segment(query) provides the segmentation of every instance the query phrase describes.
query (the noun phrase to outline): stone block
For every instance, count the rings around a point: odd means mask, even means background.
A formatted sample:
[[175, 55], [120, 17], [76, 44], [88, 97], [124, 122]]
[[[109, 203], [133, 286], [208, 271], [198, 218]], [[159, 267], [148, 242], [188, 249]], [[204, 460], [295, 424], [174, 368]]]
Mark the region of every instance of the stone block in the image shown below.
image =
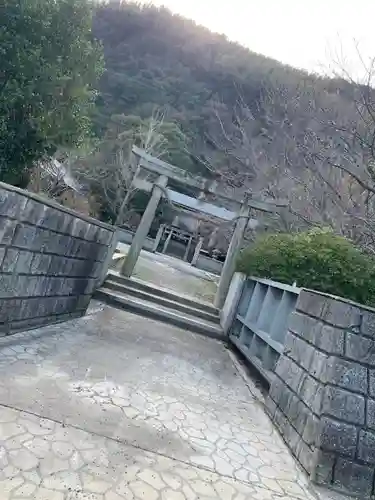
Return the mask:
[[28, 222], [29, 224], [38, 226], [42, 224], [44, 217], [45, 212], [46, 214], [47, 207], [43, 204], [32, 199], [28, 199], [27, 203], [21, 215], [19, 220], [24, 222]]
[[101, 262], [94, 262], [90, 273], [90, 277], [97, 278], [98, 278], [101, 276], [103, 268], [103, 263]]
[[306, 418], [306, 423], [302, 436], [303, 439], [306, 444], [312, 447], [316, 444], [319, 433], [320, 427], [320, 419], [311, 413], [307, 419]]
[[62, 278], [52, 277], [48, 277], [45, 284], [46, 296], [54, 297], [59, 295], [63, 281], [63, 279]]
[[326, 303], [326, 307], [323, 313], [322, 318], [328, 323], [336, 327], [344, 329], [349, 329], [354, 328], [359, 326], [361, 322], [361, 308], [351, 304], [349, 302], [343, 301], [333, 298], [327, 298]]
[[38, 251], [41, 247], [39, 240], [39, 233], [38, 229], [34, 226], [30, 226], [22, 224], [19, 224], [17, 227], [16, 232], [14, 236], [13, 243], [16, 247], [28, 249]]
[[367, 400], [366, 409], [366, 423], [369, 428], [375, 430], [375, 402], [372, 398]]
[[300, 436], [296, 431], [290, 424], [288, 420], [286, 418], [286, 424], [284, 427], [282, 435], [283, 435], [285, 441], [288, 445], [293, 453], [297, 456], [298, 448], [299, 443], [301, 442], [301, 438]]
[[350, 358], [361, 363], [365, 363], [371, 365], [375, 367], [375, 341], [357, 334], [348, 332], [346, 334], [346, 357]]
[[18, 276], [18, 284], [19, 290], [22, 290], [21, 296], [25, 297], [40, 296], [44, 296], [44, 285], [43, 278], [36, 276]]
[[335, 466], [334, 477], [334, 485], [339, 488], [342, 488], [353, 493], [360, 494], [362, 497], [365, 496], [371, 495], [372, 491], [374, 472], [374, 468], [369, 466], [359, 464], [352, 461], [341, 458], [338, 458]]
[[326, 297], [309, 290], [302, 290], [299, 295], [296, 307], [297, 310], [308, 314], [317, 318], [321, 317], [326, 305]]
[[303, 433], [306, 426], [307, 421], [311, 418], [312, 412], [296, 395], [291, 400], [289, 404], [289, 410], [287, 416], [289, 420], [294, 427], [301, 436]]
[[[301, 368], [292, 360], [286, 356], [281, 355], [277, 364], [275, 372], [279, 377], [282, 380], [293, 390], [297, 393], [303, 381], [306, 372]], [[85, 293], [90, 293], [89, 291]]]
[[270, 398], [278, 405], [279, 400], [282, 396], [283, 391], [287, 388], [284, 382], [277, 376], [276, 375], [273, 379], [268, 392], [268, 398]]
[[284, 387], [281, 389], [280, 396], [278, 399], [278, 405], [280, 409], [284, 414], [288, 415], [289, 411], [290, 402], [294, 396], [294, 394], [285, 384]]
[[62, 235], [59, 235], [59, 253], [60, 255], [69, 256], [71, 252], [70, 251], [71, 246], [73, 240], [74, 241], [71, 237], [64, 234], [60, 234]]
[[17, 225], [17, 221], [9, 219], [5, 217], [0, 217], [0, 243], [4, 245], [8, 245], [12, 242], [15, 232]]
[[17, 262], [20, 251], [16, 249], [11, 248], [7, 248], [6, 251], [1, 267], [1, 272], [6, 273], [11, 273], [15, 272], [17, 266]]
[[320, 383], [315, 379], [309, 375], [306, 375], [299, 391], [299, 396], [312, 411], [316, 411], [316, 399], [319, 394], [318, 392], [320, 387]]
[[284, 350], [284, 354], [295, 361], [306, 370], [309, 369], [314, 350], [313, 346], [294, 334], [290, 331], [288, 331], [285, 339]]
[[362, 309], [362, 315], [360, 329], [360, 334], [366, 336], [370, 337], [375, 339], [375, 311], [371, 311], [364, 309]]
[[79, 297], [77, 296], [69, 296], [71, 297], [67, 297], [67, 304], [66, 309], [67, 307], [67, 312], [72, 312], [76, 310], [77, 309], [77, 305], [79, 301]]
[[77, 278], [73, 278], [71, 281], [72, 284], [70, 293], [73, 295], [84, 295], [86, 289], [88, 285], [88, 283], [87, 279]]
[[13, 275], [1, 275], [0, 273], [0, 299], [6, 298], [10, 298], [20, 296], [20, 294], [18, 288], [18, 277]]
[[349, 361], [335, 357], [331, 357], [329, 365], [329, 373], [328, 377], [330, 382], [334, 385], [362, 394], [367, 394], [368, 390], [367, 372], [367, 368], [360, 364], [353, 361]]
[[91, 267], [90, 263], [84, 260], [75, 260], [74, 271], [73, 275], [77, 277], [85, 277], [85, 279], [88, 275], [87, 269]]
[[361, 425], [365, 424], [365, 398], [361, 395], [352, 393], [338, 387], [326, 386], [324, 394], [322, 413], [338, 418], [350, 423]]
[[304, 439], [299, 439], [295, 450], [295, 454], [298, 460], [304, 469], [309, 473], [313, 470], [314, 464], [314, 451], [302, 440]]
[[82, 220], [78, 218], [74, 218], [70, 234], [75, 237], [77, 238], [84, 239], [87, 229], [87, 223]]
[[70, 236], [69, 237], [73, 236], [72, 235], [72, 231], [75, 218], [75, 217], [67, 213], [62, 212], [64, 216], [64, 221], [61, 225], [60, 230], [60, 232]]
[[85, 235], [85, 240], [90, 241], [96, 241], [98, 237], [98, 234], [100, 230], [100, 228], [94, 224], [87, 224], [87, 229]]
[[35, 317], [43, 317], [53, 315], [55, 314], [55, 309], [56, 299], [54, 298], [44, 298], [43, 300], [39, 300], [37, 304]]
[[323, 325], [321, 330], [316, 337], [315, 342], [316, 347], [320, 348], [328, 354], [331, 354], [344, 355], [345, 339], [344, 331], [333, 327], [328, 325]]
[[1, 248], [0, 246], [0, 267], [1, 267], [6, 251], [6, 249], [5, 248]]
[[31, 266], [34, 257], [34, 253], [24, 250], [23, 250], [19, 252], [19, 253], [17, 261], [16, 270], [17, 273], [26, 274], [30, 274]]
[[90, 295], [82, 295], [78, 297], [77, 307], [76, 305], [77, 310], [81, 310], [85, 311], [90, 303], [91, 297]]
[[45, 206], [43, 218], [37, 223], [42, 227], [48, 229], [52, 231], [59, 231], [59, 226], [61, 222], [61, 220], [59, 216], [60, 212], [56, 209], [48, 206]]
[[102, 246], [98, 247], [94, 255], [94, 253], [93, 252], [93, 256], [95, 255], [94, 261], [95, 260], [96, 260], [100, 262], [104, 262], [106, 258], [108, 251], [108, 247], [106, 246]]
[[17, 308], [18, 309], [18, 313], [17, 318], [13, 317], [12, 320], [17, 319], [23, 320], [24, 319], [36, 317], [38, 316], [38, 312], [39, 302], [43, 302], [38, 299], [32, 298], [26, 298], [21, 301]]
[[64, 263], [64, 258], [59, 256], [51, 256], [50, 266], [49, 267], [48, 271], [48, 275], [53, 276], [58, 276], [62, 274]]
[[273, 420], [280, 433], [283, 437], [286, 442], [293, 452], [295, 452], [298, 443], [300, 439], [300, 437], [281, 410], [277, 408]]
[[90, 243], [84, 241], [80, 241], [79, 239], [79, 245], [77, 246], [77, 250], [75, 254], [76, 257], [82, 259], [86, 258], [89, 253], [90, 252], [91, 252], [90, 259], [92, 256], [92, 249]]
[[21, 300], [13, 298], [14, 299], [7, 299], [3, 301], [5, 306], [2, 310], [2, 322], [9, 322], [18, 315], [20, 306]]
[[69, 251], [69, 255], [72, 257], [77, 257], [77, 256], [79, 252], [79, 248], [81, 243], [81, 241], [74, 238], [71, 238], [70, 242]]
[[375, 370], [373, 369], [369, 369], [369, 395], [375, 398]]
[[26, 206], [28, 198], [14, 191], [9, 191], [1, 188], [0, 195], [0, 214], [12, 218], [18, 218]]
[[66, 297], [59, 297], [55, 299], [55, 306], [54, 310], [55, 314], [63, 314], [67, 312], [69, 312], [68, 303], [68, 298]]
[[61, 295], [74, 295], [76, 294], [75, 289], [77, 285], [77, 280], [74, 278], [70, 278], [64, 277], [61, 289]]
[[60, 255], [61, 253], [61, 248], [59, 243], [60, 239], [60, 237], [58, 234], [51, 231], [47, 229], [39, 229], [40, 233], [40, 237], [43, 242], [43, 247], [44, 251], [48, 253]]
[[111, 240], [112, 236], [112, 232], [104, 228], [100, 228], [97, 238], [97, 242], [103, 245], [104, 245], [108, 246]]
[[35, 253], [30, 267], [30, 273], [33, 274], [47, 275], [51, 261], [52, 257], [48, 255], [46, 255], [42, 253]]
[[327, 378], [327, 372], [329, 367], [328, 360], [329, 359], [328, 355], [314, 348], [310, 364], [308, 370], [311, 375], [324, 383], [326, 382]]
[[82, 260], [74, 259], [70, 259], [70, 268], [68, 273], [67, 271], [67, 276], [70, 276], [76, 278], [81, 278], [83, 275], [81, 271], [82, 267], [84, 270], [84, 261]]
[[291, 332], [305, 340], [310, 343], [314, 344], [316, 335], [318, 335], [322, 327], [322, 325], [319, 321], [314, 318], [307, 316], [300, 312], [294, 311], [290, 316], [288, 324], [288, 328]]
[[341, 422], [325, 416], [321, 418], [320, 435], [320, 446], [323, 451], [335, 452], [348, 457], [354, 457], [356, 451], [357, 441], [357, 435], [358, 433], [357, 428], [353, 425]]
[[[85, 295], [89, 295], [93, 293], [95, 289], [96, 284], [96, 280], [92, 279], [88, 279], [86, 284], [85, 291], [83, 292]], [[77, 293], [77, 295], [82, 295], [79, 293]]]
[[[276, 403], [273, 400], [270, 396], [267, 396], [266, 400], [265, 401], [265, 409], [270, 418], [273, 420], [277, 407]], [[78, 305], [82, 304], [81, 303], [81, 298], [80, 296]]]
[[47, 293], [47, 288], [48, 278], [43, 276], [39, 276], [35, 278], [31, 278], [36, 280], [36, 282], [34, 290], [34, 295], [40, 297], [45, 297]]
[[11, 316], [11, 312], [14, 310], [17, 305], [18, 301], [15, 299], [3, 299], [1, 300], [0, 301], [0, 324], [5, 323], [9, 321]]
[[314, 463], [312, 469], [311, 480], [318, 484], [331, 484], [333, 479], [333, 474], [334, 468], [337, 458], [335, 454], [331, 453], [327, 453], [320, 450], [316, 449], [314, 453]]
[[358, 452], [358, 458], [366, 462], [370, 463], [374, 465], [375, 463], [375, 435], [373, 432], [362, 430], [361, 429], [359, 433]]

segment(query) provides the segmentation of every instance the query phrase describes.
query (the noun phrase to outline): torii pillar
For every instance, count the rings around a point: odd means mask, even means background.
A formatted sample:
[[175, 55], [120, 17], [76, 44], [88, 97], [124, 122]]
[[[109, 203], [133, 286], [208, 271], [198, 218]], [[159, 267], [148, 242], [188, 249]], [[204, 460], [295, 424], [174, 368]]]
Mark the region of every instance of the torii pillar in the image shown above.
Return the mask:
[[250, 215], [250, 208], [246, 199], [241, 206], [240, 210], [232, 237], [223, 267], [214, 301], [214, 306], [220, 309], [223, 307], [230, 285], [236, 266], [236, 260], [241, 246], [245, 231], [249, 221]]
[[145, 240], [147, 236], [155, 216], [156, 211], [163, 193], [163, 188], [167, 187], [168, 177], [164, 175], [160, 175], [153, 187], [151, 197], [135, 234], [128, 253], [121, 269], [121, 274], [127, 277], [131, 277], [140, 254]]

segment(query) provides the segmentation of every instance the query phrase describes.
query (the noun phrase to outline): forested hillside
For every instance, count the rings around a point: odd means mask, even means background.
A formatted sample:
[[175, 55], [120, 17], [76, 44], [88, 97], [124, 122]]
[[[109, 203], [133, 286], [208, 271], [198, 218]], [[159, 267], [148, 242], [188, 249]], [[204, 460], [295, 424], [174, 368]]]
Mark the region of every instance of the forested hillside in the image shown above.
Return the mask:
[[215, 177], [223, 190], [239, 199], [247, 192], [258, 198], [283, 200], [289, 207], [277, 220], [267, 219], [274, 229], [288, 232], [311, 226], [327, 226], [374, 252], [375, 134], [374, 62], [367, 69], [367, 79], [359, 85], [344, 71], [335, 79], [322, 78], [299, 71], [257, 54], [164, 9], [124, 1], [105, 3], [88, 0], [46, 0], [41, 10], [38, 0], [7, 0], [0, 8], [2, 27], [0, 33], [0, 179], [56, 198], [60, 201], [73, 199], [89, 213], [120, 224], [127, 222], [129, 213], [135, 212], [138, 219], [148, 197], [130, 189], [134, 166], [129, 153], [134, 143], [152, 154], [192, 172]]
[[[363, 236], [363, 228], [358, 229], [358, 214], [365, 215], [371, 207], [366, 206], [361, 189], [341, 170], [331, 166], [338, 162], [349, 166], [359, 155], [363, 160], [363, 150], [353, 143], [350, 159], [342, 131], [351, 133], [358, 120], [356, 112], [358, 88], [343, 79], [325, 79], [299, 71], [257, 54], [164, 9], [151, 6], [142, 7], [132, 3], [102, 5], [96, 9], [93, 27], [94, 36], [103, 43], [106, 70], [101, 80], [94, 127], [99, 135], [108, 134], [108, 130], [127, 129], [131, 123], [148, 119], [156, 108], [164, 110], [164, 127], [169, 123], [172, 157], [165, 151], [164, 158], [188, 169], [219, 173], [221, 182], [230, 190], [239, 193], [250, 190], [257, 196], [287, 199], [291, 207], [290, 213], [283, 218], [284, 229], [294, 229], [304, 225], [323, 224], [360, 241]], [[174, 131], [184, 135], [184, 146], [173, 147]]]

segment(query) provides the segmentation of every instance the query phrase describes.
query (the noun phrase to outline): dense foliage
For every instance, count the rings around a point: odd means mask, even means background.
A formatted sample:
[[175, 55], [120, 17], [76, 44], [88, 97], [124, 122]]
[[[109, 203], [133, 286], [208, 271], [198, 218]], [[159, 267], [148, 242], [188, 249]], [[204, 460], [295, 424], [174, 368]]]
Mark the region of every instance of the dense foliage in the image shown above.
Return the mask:
[[[133, 172], [129, 160], [129, 150], [133, 141], [153, 154], [185, 169], [217, 178], [221, 190], [238, 199], [250, 192], [256, 197], [287, 201], [289, 208], [276, 218], [263, 217], [260, 226], [270, 225], [279, 231], [291, 232], [320, 224], [348, 237], [366, 249], [375, 250], [375, 177], [373, 173], [375, 130], [375, 93], [369, 84], [364, 87], [342, 79], [320, 78], [292, 68], [257, 54], [163, 8], [131, 2], [93, 2], [89, 0], [5, 0], [0, 6], [0, 179], [19, 185], [25, 185], [28, 171], [41, 158], [59, 152], [58, 159], [64, 161], [69, 156], [69, 172], [85, 185], [88, 195], [102, 208], [96, 213], [112, 220], [125, 220], [123, 198], [127, 195]], [[101, 54], [96, 39], [103, 45], [105, 69], [95, 94], [95, 81], [102, 68]], [[230, 231], [228, 225], [219, 230], [215, 246], [226, 240]], [[88, 140], [91, 114], [97, 141]], [[84, 154], [73, 149], [85, 142]], [[363, 182], [373, 180], [369, 190]], [[80, 162], [70, 161], [79, 156]]]
[[98, 45], [93, 42], [91, 30], [92, 22], [92, 7], [88, 0], [4, 0], [0, 7], [0, 179], [17, 185], [25, 185], [27, 178], [27, 170], [37, 160], [44, 156], [53, 154], [58, 147], [70, 147], [79, 145], [90, 132], [90, 109], [96, 96], [92, 89], [101, 72], [102, 60]]
[[[277, 221], [277, 230], [290, 231], [298, 230], [317, 224], [328, 227], [361, 245], [375, 247], [369, 233], [375, 233], [368, 225], [375, 217], [373, 204], [349, 178], [333, 167], [332, 163], [346, 166], [351, 158], [358, 158], [359, 164], [364, 163], [362, 134], [353, 141], [353, 130], [367, 115], [354, 99], [356, 95], [372, 95], [367, 89], [358, 89], [350, 82], [340, 79], [321, 78], [289, 67], [253, 52], [163, 8], [126, 2], [99, 4], [94, 16], [93, 33], [103, 44], [106, 70], [101, 80], [94, 123], [97, 134], [103, 138], [112, 126], [114, 115], [138, 117], [139, 121], [148, 120], [156, 107], [165, 111], [164, 125], [169, 123], [178, 136], [171, 141], [177, 146], [173, 155], [173, 163], [205, 174], [214, 172], [228, 194], [240, 197], [249, 190], [257, 197], [287, 199], [291, 211]], [[375, 127], [369, 127], [367, 119], [365, 129], [369, 136]], [[131, 119], [124, 123], [131, 136]], [[180, 131], [184, 134], [183, 144], [178, 137]], [[190, 160], [185, 157], [188, 149]]]
[[296, 282], [298, 286], [312, 289], [340, 296], [368, 305], [375, 306], [375, 262], [373, 258], [363, 253], [344, 237], [337, 236], [328, 231], [320, 230], [293, 234], [272, 234], [258, 239], [253, 246], [243, 250], [238, 261], [238, 270], [252, 276], [270, 279], [290, 284]]
[[296, 86], [304, 79], [316, 81], [303, 72], [287, 67], [276, 61], [254, 53], [239, 45], [228, 41], [224, 36], [212, 33], [208, 30], [163, 8], [158, 8], [151, 5], [141, 6], [128, 1], [121, 4], [102, 4], [97, 8], [93, 26], [94, 34], [103, 43], [106, 67], [100, 86], [101, 94], [97, 101], [96, 127], [100, 135], [104, 132], [113, 114], [123, 114], [139, 115], [142, 119], [150, 116], [155, 106], [168, 109], [168, 118], [178, 122], [193, 141], [201, 138], [206, 143], [205, 137], [214, 119], [215, 106], [220, 102], [224, 114], [232, 117], [234, 107], [238, 100], [239, 90], [246, 101], [252, 103], [254, 110], [259, 114], [258, 105], [265, 90], [280, 86]]

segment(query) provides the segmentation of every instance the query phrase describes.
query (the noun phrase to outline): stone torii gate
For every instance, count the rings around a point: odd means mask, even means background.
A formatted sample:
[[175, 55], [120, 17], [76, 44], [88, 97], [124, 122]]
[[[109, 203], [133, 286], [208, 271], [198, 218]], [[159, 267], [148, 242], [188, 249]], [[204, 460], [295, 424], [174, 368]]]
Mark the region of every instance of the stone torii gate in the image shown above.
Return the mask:
[[[177, 205], [188, 208], [189, 211], [204, 213], [217, 218], [229, 221], [235, 220], [235, 227], [223, 267], [215, 300], [214, 305], [219, 308], [223, 306], [235, 268], [237, 253], [241, 246], [244, 234], [249, 223], [254, 225], [255, 220], [250, 218], [250, 210], [254, 209], [265, 212], [276, 212], [286, 205], [255, 200], [248, 196], [243, 200], [239, 201], [218, 192], [217, 187], [217, 182], [193, 175], [181, 169], [159, 159], [153, 157], [134, 145], [132, 151], [137, 161], [137, 166], [132, 183], [134, 187], [144, 191], [151, 192], [151, 196], [134, 237], [120, 273], [127, 277], [131, 276], [154, 218], [160, 200], [164, 197]], [[201, 195], [210, 194], [236, 207], [235, 211], [185, 195], [167, 187], [170, 179], [187, 187], [196, 189]], [[158, 178], [153, 182], [142, 178], [138, 175], [144, 170]]]

